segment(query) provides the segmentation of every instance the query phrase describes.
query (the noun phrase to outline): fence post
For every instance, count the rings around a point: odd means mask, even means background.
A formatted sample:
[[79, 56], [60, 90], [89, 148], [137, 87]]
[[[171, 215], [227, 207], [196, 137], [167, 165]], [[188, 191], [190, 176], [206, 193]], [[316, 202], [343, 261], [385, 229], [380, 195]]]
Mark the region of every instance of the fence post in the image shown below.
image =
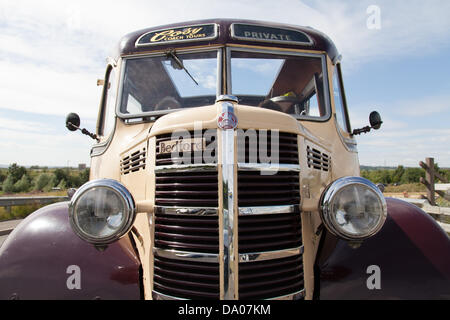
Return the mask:
[[434, 163], [434, 158], [426, 158], [426, 164], [428, 168], [426, 171], [426, 181], [427, 181], [429, 185], [427, 193], [428, 198], [431, 205], [434, 206], [436, 205], [435, 198], [435, 184]]

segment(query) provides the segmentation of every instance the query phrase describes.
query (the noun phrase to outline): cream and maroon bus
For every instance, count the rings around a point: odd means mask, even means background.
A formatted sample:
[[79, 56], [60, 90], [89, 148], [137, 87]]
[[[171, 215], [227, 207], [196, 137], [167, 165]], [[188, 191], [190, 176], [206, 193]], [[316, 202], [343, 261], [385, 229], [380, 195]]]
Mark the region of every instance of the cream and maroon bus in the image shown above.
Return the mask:
[[95, 134], [80, 128], [80, 118], [74, 113], [67, 117], [66, 125], [69, 130], [80, 130], [94, 139], [91, 151], [90, 181], [78, 189], [69, 201], [44, 207], [26, 218], [12, 233], [0, 249], [0, 299], [144, 299], [164, 300], [343, 299], [437, 299], [450, 297], [450, 240], [442, 229], [423, 211], [405, 202], [385, 198], [377, 186], [361, 177], [355, 136], [381, 127], [382, 122], [378, 112], [371, 112], [367, 128], [351, 129], [344, 89], [340, 55], [332, 41], [324, 34], [311, 28], [257, 21], [215, 19], [179, 23], [140, 30], [122, 37], [114, 55], [107, 60], [105, 78], [97, 83], [103, 87]]

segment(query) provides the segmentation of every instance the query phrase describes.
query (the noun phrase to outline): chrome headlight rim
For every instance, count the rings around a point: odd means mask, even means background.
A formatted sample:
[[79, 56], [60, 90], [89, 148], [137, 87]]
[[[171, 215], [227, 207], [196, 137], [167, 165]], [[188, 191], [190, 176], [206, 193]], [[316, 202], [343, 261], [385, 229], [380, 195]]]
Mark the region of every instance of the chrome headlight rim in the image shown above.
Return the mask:
[[[74, 194], [69, 203], [69, 218], [70, 224], [73, 230], [82, 240], [95, 245], [106, 245], [116, 241], [129, 232], [134, 222], [136, 215], [136, 207], [134, 199], [128, 189], [116, 180], [110, 179], [96, 179], [88, 182], [81, 186]], [[95, 237], [83, 231], [77, 222], [76, 210], [78, 201], [89, 191], [94, 188], [103, 188], [111, 190], [119, 196], [124, 206], [124, 210], [125, 218], [119, 229], [113, 234], [106, 237]]]
[[[334, 235], [348, 241], [363, 241], [373, 236], [379, 232], [383, 226], [387, 218], [387, 205], [384, 196], [378, 187], [370, 181], [361, 177], [344, 177], [338, 179], [329, 185], [325, 190], [322, 195], [320, 203], [321, 203], [320, 213], [323, 222], [329, 231]], [[352, 234], [336, 226], [336, 222], [333, 216], [331, 205], [335, 197], [342, 189], [352, 185], [358, 185], [371, 191], [376, 195], [380, 203], [382, 211], [376, 226], [369, 232], [359, 235]]]

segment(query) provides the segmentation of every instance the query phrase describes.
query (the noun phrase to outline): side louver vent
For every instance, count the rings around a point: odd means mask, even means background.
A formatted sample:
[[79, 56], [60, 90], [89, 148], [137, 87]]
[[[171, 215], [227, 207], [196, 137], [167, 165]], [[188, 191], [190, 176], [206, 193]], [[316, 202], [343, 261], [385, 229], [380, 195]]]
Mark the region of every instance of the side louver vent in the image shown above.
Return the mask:
[[322, 170], [328, 172], [330, 167], [330, 158], [327, 154], [323, 153], [316, 149], [312, 148], [308, 146], [307, 149], [307, 160], [308, 166], [309, 168], [313, 168], [318, 170]]
[[134, 172], [145, 169], [146, 159], [146, 150], [144, 147], [141, 151], [137, 151], [123, 158], [120, 163], [121, 174], [125, 175]]

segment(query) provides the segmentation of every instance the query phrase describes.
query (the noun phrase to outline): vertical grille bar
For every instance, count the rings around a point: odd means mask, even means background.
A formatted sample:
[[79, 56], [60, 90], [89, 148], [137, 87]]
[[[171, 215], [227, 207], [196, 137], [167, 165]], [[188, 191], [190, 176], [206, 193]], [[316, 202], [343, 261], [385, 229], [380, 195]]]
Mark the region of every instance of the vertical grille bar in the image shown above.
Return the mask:
[[[235, 219], [234, 204], [235, 200], [234, 193], [234, 173], [235, 167], [234, 162], [234, 152], [235, 144], [234, 135], [235, 131], [233, 129], [221, 130], [222, 138], [222, 173], [223, 211], [222, 215], [223, 223], [223, 249], [224, 253], [223, 266], [224, 300], [232, 300], [237, 299], [237, 295], [235, 285], [236, 269], [234, 265], [236, 262], [236, 258], [234, 254], [234, 244], [235, 238], [234, 229]], [[232, 103], [228, 102], [222, 102], [222, 115], [226, 115], [233, 114], [234, 108]]]

